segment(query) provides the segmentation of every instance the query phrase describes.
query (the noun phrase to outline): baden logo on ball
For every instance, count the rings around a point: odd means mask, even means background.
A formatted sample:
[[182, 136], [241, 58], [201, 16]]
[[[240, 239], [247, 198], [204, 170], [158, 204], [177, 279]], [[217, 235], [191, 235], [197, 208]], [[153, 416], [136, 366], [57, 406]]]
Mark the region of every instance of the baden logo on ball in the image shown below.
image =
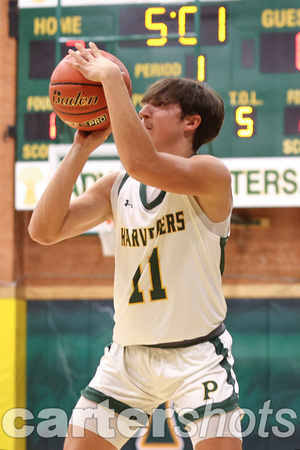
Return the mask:
[[[51, 76], [49, 88], [49, 95], [52, 106], [55, 112], [60, 119], [69, 126], [73, 128], [85, 131], [92, 131], [108, 127], [110, 122], [109, 115], [103, 88], [101, 82], [94, 82], [87, 79], [77, 70], [73, 68], [65, 61], [72, 57], [68, 55], [61, 60], [54, 70]], [[115, 56], [105, 51], [101, 50], [102, 55], [116, 64], [120, 69], [130, 96], [132, 92], [132, 85], [129, 73], [124, 64]]]

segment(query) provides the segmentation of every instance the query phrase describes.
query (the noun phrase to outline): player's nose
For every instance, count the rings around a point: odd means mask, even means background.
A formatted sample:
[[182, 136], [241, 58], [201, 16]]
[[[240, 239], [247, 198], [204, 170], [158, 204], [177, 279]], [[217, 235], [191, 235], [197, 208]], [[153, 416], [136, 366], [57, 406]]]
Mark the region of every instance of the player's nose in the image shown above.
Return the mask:
[[149, 104], [147, 104], [143, 106], [139, 113], [140, 118], [143, 119], [150, 117], [151, 113], [151, 105]]

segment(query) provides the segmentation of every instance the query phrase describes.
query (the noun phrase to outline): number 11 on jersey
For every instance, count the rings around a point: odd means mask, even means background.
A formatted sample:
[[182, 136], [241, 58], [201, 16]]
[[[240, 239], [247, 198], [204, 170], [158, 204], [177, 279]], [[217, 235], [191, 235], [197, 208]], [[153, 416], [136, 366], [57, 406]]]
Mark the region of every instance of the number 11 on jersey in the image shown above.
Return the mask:
[[[160, 267], [158, 248], [155, 247], [148, 261], [148, 265], [149, 269], [152, 286], [152, 289], [149, 290], [150, 298], [151, 301], [162, 300], [167, 300], [166, 288], [162, 284], [161, 272]], [[144, 291], [140, 290], [139, 283], [141, 276], [142, 271], [141, 269], [141, 265], [139, 265], [132, 280], [133, 290], [129, 300], [129, 304], [144, 303], [145, 301], [145, 295]]]

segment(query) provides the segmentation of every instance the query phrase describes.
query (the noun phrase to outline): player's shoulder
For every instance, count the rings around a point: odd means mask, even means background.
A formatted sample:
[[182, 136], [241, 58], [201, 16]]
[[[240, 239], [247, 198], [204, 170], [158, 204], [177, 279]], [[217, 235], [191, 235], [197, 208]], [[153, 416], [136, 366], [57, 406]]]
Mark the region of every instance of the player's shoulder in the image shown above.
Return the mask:
[[215, 156], [208, 154], [194, 153], [190, 158], [191, 161], [206, 161], [212, 163], [222, 163], [222, 161], [218, 158]]
[[101, 177], [100, 180], [102, 179], [108, 183], [114, 183], [117, 179], [118, 177], [122, 177], [121, 176], [124, 171], [120, 170], [116, 170], [118, 171], [113, 171], [106, 174]]
[[106, 191], [108, 192], [111, 191], [122, 171], [118, 170], [120, 171], [114, 171], [104, 175], [96, 180], [95, 182], [90, 189], [90, 191], [92, 191], [100, 193]]
[[228, 168], [224, 162], [220, 159], [212, 155], [204, 154], [195, 154], [190, 159], [191, 163], [197, 165], [201, 166], [205, 166], [208, 168], [212, 167], [213, 168], [218, 168], [218, 170], [222, 170], [225, 172], [230, 173]]

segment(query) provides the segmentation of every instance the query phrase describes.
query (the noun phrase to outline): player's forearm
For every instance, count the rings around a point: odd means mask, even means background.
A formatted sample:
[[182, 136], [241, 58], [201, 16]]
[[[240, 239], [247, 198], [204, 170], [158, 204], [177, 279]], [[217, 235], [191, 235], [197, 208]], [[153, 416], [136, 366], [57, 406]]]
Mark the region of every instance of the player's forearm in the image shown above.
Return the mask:
[[132, 171], [144, 170], [148, 164], [154, 164], [155, 149], [152, 141], [147, 131], [143, 125], [128, 95], [127, 89], [125, 85], [122, 81], [122, 76], [117, 70], [106, 78], [102, 77], [102, 82], [109, 109], [110, 117], [114, 139], [117, 147], [120, 158], [125, 169], [132, 176]]
[[82, 170], [87, 158], [84, 154], [80, 152], [81, 148], [78, 144], [73, 144], [72, 148], [61, 163], [39, 201], [34, 211], [30, 222], [28, 231], [33, 240], [45, 245], [57, 242], [59, 233], [64, 223], [64, 221], [68, 213], [72, 192], [77, 179]]
[[122, 73], [119, 68], [115, 63], [104, 57], [94, 43], [89, 43], [91, 52], [84, 48], [80, 44], [76, 44], [77, 52], [70, 49], [69, 54], [73, 57], [67, 62], [73, 67], [78, 70], [88, 79], [92, 81], [101, 82], [103, 86], [109, 112], [113, 135], [122, 162], [126, 171], [131, 175], [145, 171], [145, 173], [149, 172], [156, 163], [155, 157], [156, 151], [148, 133], [142, 124], [129, 97], [127, 88], [124, 81]]

